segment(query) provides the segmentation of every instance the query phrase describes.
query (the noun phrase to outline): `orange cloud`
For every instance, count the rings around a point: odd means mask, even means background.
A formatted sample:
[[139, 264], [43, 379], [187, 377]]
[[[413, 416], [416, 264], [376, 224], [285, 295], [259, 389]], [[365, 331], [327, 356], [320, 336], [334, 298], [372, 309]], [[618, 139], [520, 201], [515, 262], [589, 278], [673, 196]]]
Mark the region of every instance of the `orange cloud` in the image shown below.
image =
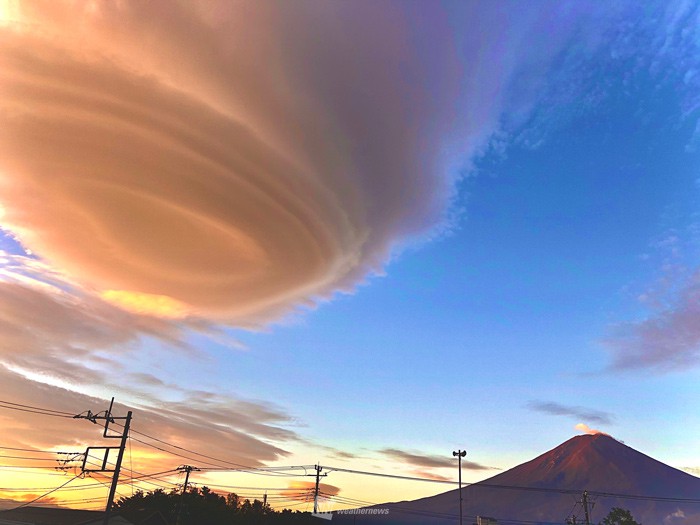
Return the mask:
[[440, 475], [433, 472], [418, 469], [413, 471], [412, 470], [412, 474], [418, 477], [430, 479], [438, 481], [445, 481], [454, 482], [454, 476], [452, 477]]
[[596, 429], [591, 428], [587, 425], [584, 423], [579, 423], [575, 425], [575, 429], [590, 435], [595, 435], [597, 434], [610, 435], [606, 433]]
[[[214, 2], [208, 4], [147, 2], [36, 4], [18, 2], [2, 12], [13, 28], [0, 31], [0, 180], [4, 227], [41, 258], [125, 310], [167, 317], [200, 316], [244, 326], [264, 324], [298, 307], [313, 305], [339, 291], [349, 291], [371, 273], [380, 272], [393, 251], [443, 225], [456, 183], [444, 155], [456, 127], [455, 106], [464, 102], [470, 119], [460, 124], [462, 150], [468, 157], [498, 123], [495, 102], [511, 63], [497, 57], [481, 70], [473, 83], [484, 87], [462, 100], [458, 90], [466, 61], [457, 60], [447, 15], [431, 9], [409, 15], [390, 3], [267, 5]], [[408, 16], [430, 19], [429, 30], [415, 34]], [[402, 88], [408, 75], [411, 88]]]
[[[292, 492], [287, 495], [291, 498], [301, 501], [313, 501], [315, 489], [315, 481], [290, 481], [288, 485], [290, 489], [298, 490], [298, 492]], [[329, 484], [319, 483], [319, 493], [321, 498], [326, 499], [340, 493], [340, 488]]]
[[123, 308], [128, 311], [139, 314], [154, 315], [158, 317], [171, 318], [177, 319], [187, 317], [187, 306], [180, 302], [167, 296], [125, 291], [121, 290], [108, 290], [101, 293], [101, 297], [107, 301]]
[[[173, 469], [185, 461], [193, 462], [200, 467], [213, 466], [245, 466], [258, 467], [285, 456], [284, 443], [296, 442], [296, 434], [282, 426], [291, 418], [281, 410], [268, 404], [252, 402], [212, 393], [182, 391], [179, 400], [164, 402], [144, 392], [136, 392], [140, 405], [134, 408], [115, 404], [115, 414], [124, 414], [131, 408], [134, 412], [133, 429], [194, 451], [200, 451], [221, 461], [194, 455], [151, 440], [137, 433], [132, 435], [133, 469], [149, 473]], [[43, 450], [84, 451], [87, 446], [105, 446], [100, 427], [82, 419], [48, 417], [37, 414], [0, 408], [0, 425], [3, 429], [3, 446]], [[43, 406], [71, 414], [83, 413], [89, 409], [95, 414], [108, 408], [108, 401], [30, 380], [0, 365], [0, 382], [3, 386], [3, 399], [16, 403], [34, 406]], [[44, 463], [48, 472], [54, 472], [55, 460]], [[0, 463], [6, 465], [28, 464], [6, 460]], [[135, 439], [139, 439], [166, 450], [148, 446]], [[191, 456], [188, 461], [177, 454]], [[40, 456], [55, 459], [52, 455]], [[31, 431], [41, 427], [41, 432]], [[111, 439], [105, 445], [112, 446]], [[129, 394], [122, 388], [123, 395]]]

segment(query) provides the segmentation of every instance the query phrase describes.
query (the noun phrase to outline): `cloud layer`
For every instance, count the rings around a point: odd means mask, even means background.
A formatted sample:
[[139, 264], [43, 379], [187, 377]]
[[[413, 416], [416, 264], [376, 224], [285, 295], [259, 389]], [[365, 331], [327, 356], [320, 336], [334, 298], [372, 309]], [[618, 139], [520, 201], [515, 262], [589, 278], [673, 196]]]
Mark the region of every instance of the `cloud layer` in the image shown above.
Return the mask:
[[[0, 271], [0, 390], [5, 401], [54, 409], [76, 414], [89, 409], [96, 413], [106, 408], [106, 401], [84, 393], [110, 391], [116, 393], [117, 401], [127, 402], [135, 411], [134, 427], [142, 432], [241, 465], [259, 466], [287, 455], [284, 444], [297, 443], [300, 439], [289, 428], [293, 419], [281, 409], [269, 403], [241, 398], [228, 393], [225, 387], [190, 388], [172, 384], [157, 366], [146, 372], [137, 370], [144, 336], [166, 343], [184, 365], [202, 360], [202, 353], [182, 342], [184, 329], [217, 334], [211, 326], [195, 321], [184, 322], [129, 313], [99, 298], [85, 294], [63, 275], [53, 272], [40, 261], [24, 256], [15, 256], [0, 252], [3, 264]], [[47, 418], [30, 413], [2, 410], [0, 423], [5, 431], [3, 445], [42, 449], [91, 444], [100, 435], [85, 421]], [[149, 472], [167, 470], [182, 462], [180, 457], [147, 448], [138, 455], [141, 468]], [[196, 463], [208, 464], [207, 458], [193, 457]], [[124, 413], [127, 407], [120, 405], [117, 410]], [[40, 434], [31, 430], [41, 426]]]
[[[124, 415], [128, 409], [134, 410], [133, 429], [140, 432], [218, 459], [214, 460], [199, 456], [155, 442], [139, 433], [132, 434], [134, 451], [135, 469], [150, 473], [173, 469], [185, 459], [177, 455], [182, 453], [200, 466], [243, 466], [258, 467], [285, 456], [287, 452], [280, 445], [296, 441], [296, 434], [284, 428], [290, 421], [289, 416], [279, 409], [266, 403], [242, 400], [199, 390], [199, 392], [183, 392], [180, 400], [168, 403], [141, 392], [141, 403], [128, 406], [116, 404], [114, 410], [116, 415]], [[4, 430], [3, 446], [39, 449], [82, 451], [89, 445], [103, 445], [100, 429], [85, 420], [48, 417], [20, 411], [1, 410], [0, 421]], [[31, 380], [0, 365], [0, 376], [6, 401], [77, 414], [90, 410], [95, 414], [108, 408], [108, 401]], [[139, 439], [166, 450], [159, 450], [144, 445]], [[41, 432], [35, 432], [40, 425]], [[4, 460], [3, 465], [11, 464]]]
[[[391, 255], [407, 243], [445, 228], [458, 171], [498, 127], [498, 120], [515, 71], [524, 64], [539, 73], [572, 32], [573, 10], [505, 10], [493, 4], [434, 6], [386, 2], [262, 4], [211, 1], [200, 4], [163, 2], [75, 3], [64, 5], [19, 3], [4, 12], [0, 33], [0, 208], [3, 224], [28, 248], [106, 300], [126, 310], [173, 318], [202, 316], [241, 325], [262, 325], [301, 305], [312, 305], [338, 291], [349, 291], [370, 274], [381, 272]], [[534, 98], [526, 95], [516, 102], [521, 112]]]
[[[451, 41], [445, 18], [427, 13], [402, 13], [388, 4], [305, 4], [266, 6], [224, 2], [202, 4], [123, 3], [21, 6], [14, 21], [0, 33], [1, 80], [0, 175], [3, 223], [31, 249], [122, 308], [165, 316], [205, 315], [251, 323], [268, 320], [291, 308], [352, 287], [369, 273], [379, 271], [397, 244], [428, 231], [442, 220], [454, 183], [445, 173], [440, 142], [453, 127], [450, 115], [457, 107], [456, 87], [461, 70]], [[425, 34], [409, 34], [410, 19], [426, 14]], [[490, 113], [474, 119], [468, 127], [480, 135]], [[501, 80], [497, 66], [491, 80]], [[487, 100], [472, 102], [490, 107]]]

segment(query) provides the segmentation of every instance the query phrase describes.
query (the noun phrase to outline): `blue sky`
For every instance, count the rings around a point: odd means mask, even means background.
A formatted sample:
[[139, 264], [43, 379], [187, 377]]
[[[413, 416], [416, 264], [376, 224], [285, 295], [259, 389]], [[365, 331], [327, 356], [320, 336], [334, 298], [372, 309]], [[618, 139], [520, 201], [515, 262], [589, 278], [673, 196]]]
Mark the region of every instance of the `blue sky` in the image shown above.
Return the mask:
[[[518, 412], [529, 399], [565, 398], [567, 403], [605, 405], [619, 384], [633, 384], [638, 396], [650, 379], [648, 370], [637, 375], [612, 370], [605, 343], [617, 324], [645, 318], [650, 312], [637, 298], [658, 279], [669, 256], [661, 242], [673, 236], [679, 238], [682, 264], [697, 264], [693, 233], [697, 218], [699, 157], [692, 145], [697, 113], [683, 114], [691, 94], [678, 84], [677, 64], [661, 62], [658, 72], [650, 72], [653, 51], [635, 47], [634, 63], [629, 58], [611, 59], [608, 46], [583, 59], [563, 85], [551, 85], [526, 122], [498, 136], [462, 180], [456, 206], [462, 210], [454, 230], [443, 237], [404, 252], [388, 265], [386, 276], [372, 278], [351, 296], [341, 296], [288, 326], [274, 327], [269, 334], [239, 334], [245, 342], [265, 357], [244, 356], [240, 363], [253, 388], [268, 377], [272, 387], [288, 382], [291, 368], [305, 387], [296, 402], [308, 401], [322, 412], [336, 412], [338, 399], [328, 394], [318, 397], [313, 385], [342, 393], [343, 405], [360, 410], [369, 399], [383, 398], [381, 405], [409, 417], [411, 406], [418, 402], [420, 417], [435, 411], [443, 421], [459, 411], [470, 421], [468, 405], [503, 403], [502, 394], [512, 398], [505, 408]], [[676, 380], [655, 379], [666, 394], [673, 396]], [[578, 102], [579, 92], [588, 89], [598, 90], [594, 101]], [[581, 78], [583, 85], [570, 94], [560, 92]], [[565, 97], [565, 103], [551, 107], [552, 99]], [[285, 364], [276, 370], [271, 365], [279, 358]], [[466, 408], [456, 409], [461, 398]]]
[[[294, 14], [277, 5], [249, 14], [278, 36], [229, 42], [226, 6], [197, 14], [190, 30], [203, 32], [203, 47], [177, 65], [169, 61], [189, 33], [172, 20], [161, 29], [164, 42], [141, 58], [127, 36], [145, 34], [148, 7], [136, 6], [100, 13], [65, 43], [32, 33], [30, 19], [58, 31], [57, 13], [4, 10], [23, 30], [5, 37], [2, 44], [18, 65], [13, 38], [41, 51], [32, 75], [15, 65], [17, 77], [34, 79], [32, 98], [10, 81], [6, 86], [3, 178], [2, 301], [19, 312], [20, 298], [40, 290], [68, 322], [65, 333], [22, 312], [0, 318], [7, 330], [2, 361], [7, 373], [24, 375], [29, 392], [37, 379], [82, 395], [120, 396], [148, 411], [175, 401], [199, 400], [213, 419], [222, 405], [243, 403], [227, 425], [241, 424], [257, 441], [234, 458], [247, 462], [314, 462], [342, 451], [356, 456], [345, 464], [414, 472], [420, 465], [390, 465], [382, 449], [393, 448], [434, 457], [465, 447], [475, 463], [506, 469], [569, 438], [579, 422], [608, 433], [678, 468], [698, 468], [693, 437], [700, 425], [693, 408], [698, 400], [700, 224], [700, 13], [694, 3], [529, 4], [473, 2], [440, 6], [307, 4]], [[81, 114], [51, 88], [70, 83], [50, 67], [69, 57], [73, 97], [89, 107]], [[110, 16], [123, 25], [124, 40], [103, 41], [100, 27]], [[98, 66], [75, 51], [88, 43], [86, 55], [111, 58]], [[207, 436], [179, 428], [194, 446]], [[113, 79], [96, 95], [93, 77]], [[473, 470], [466, 479], [480, 479], [496, 471]], [[116, 105], [91, 105], [101, 95]], [[106, 378], [116, 366], [124, 379]], [[24, 322], [33, 334], [12, 331]], [[151, 118], [167, 127], [154, 133]], [[212, 23], [214, 11], [227, 22]]]

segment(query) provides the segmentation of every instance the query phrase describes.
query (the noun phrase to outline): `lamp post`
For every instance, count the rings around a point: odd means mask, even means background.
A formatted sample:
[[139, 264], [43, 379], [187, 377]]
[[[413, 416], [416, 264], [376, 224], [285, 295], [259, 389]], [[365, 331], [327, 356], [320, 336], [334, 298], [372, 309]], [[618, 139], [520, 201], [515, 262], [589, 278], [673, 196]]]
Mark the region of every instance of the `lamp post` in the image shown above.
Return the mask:
[[462, 519], [463, 521], [462, 514], [463, 514], [462, 509], [462, 490], [461, 467], [461, 459], [466, 456], [466, 451], [459, 450], [457, 451], [453, 451], [453, 456], [458, 458], [459, 482], [459, 510], [460, 518], [459, 523], [462, 525]]

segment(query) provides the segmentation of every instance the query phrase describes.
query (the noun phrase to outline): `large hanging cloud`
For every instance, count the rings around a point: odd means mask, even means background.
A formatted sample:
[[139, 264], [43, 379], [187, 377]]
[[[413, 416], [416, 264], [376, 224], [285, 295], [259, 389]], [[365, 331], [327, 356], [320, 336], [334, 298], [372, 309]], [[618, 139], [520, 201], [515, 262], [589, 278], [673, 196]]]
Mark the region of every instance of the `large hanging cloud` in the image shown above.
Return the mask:
[[295, 307], [352, 287], [372, 272], [379, 272], [397, 246], [440, 227], [454, 191], [454, 153], [459, 143], [464, 160], [496, 127], [501, 94], [527, 27], [515, 15], [485, 5], [460, 8], [460, 20], [470, 23], [468, 43], [456, 40], [449, 9], [390, 3], [111, 2], [69, 3], [13, 3], [4, 13], [0, 34], [0, 202], [3, 224], [30, 249], [112, 303], [133, 311], [172, 317], [198, 315], [245, 324], [266, 322]]

